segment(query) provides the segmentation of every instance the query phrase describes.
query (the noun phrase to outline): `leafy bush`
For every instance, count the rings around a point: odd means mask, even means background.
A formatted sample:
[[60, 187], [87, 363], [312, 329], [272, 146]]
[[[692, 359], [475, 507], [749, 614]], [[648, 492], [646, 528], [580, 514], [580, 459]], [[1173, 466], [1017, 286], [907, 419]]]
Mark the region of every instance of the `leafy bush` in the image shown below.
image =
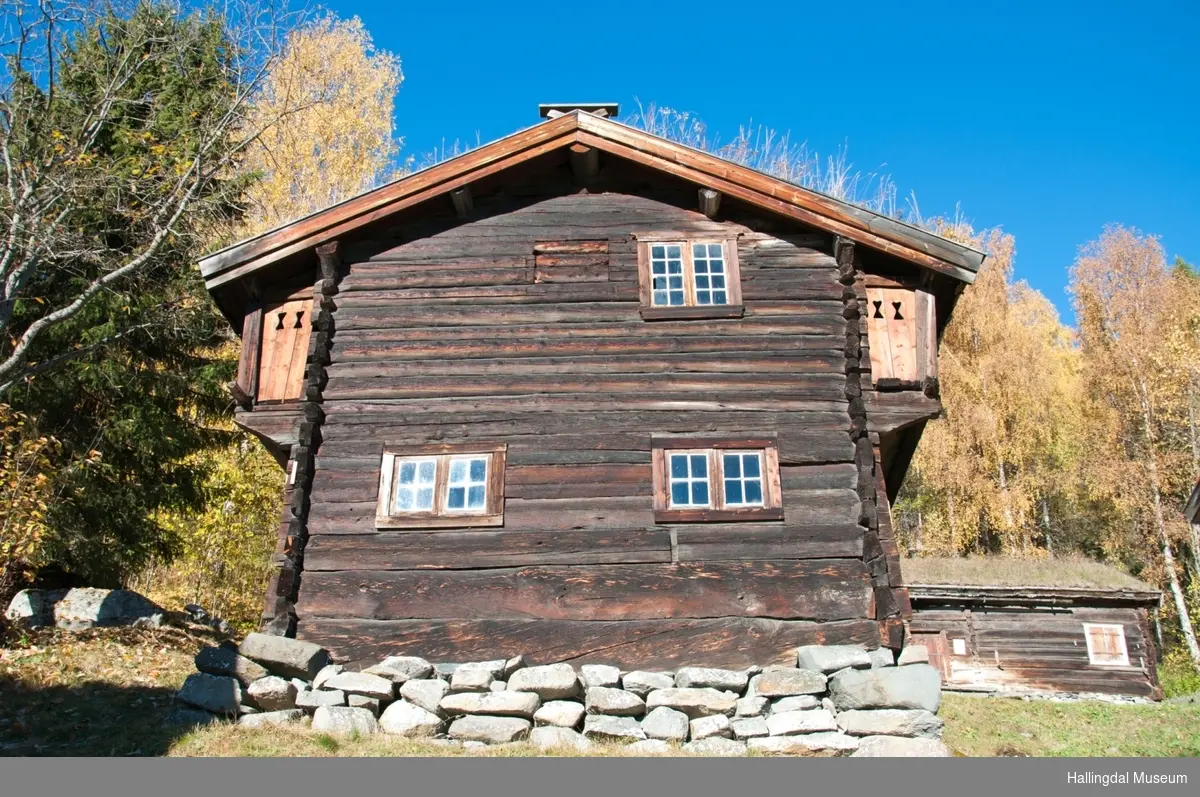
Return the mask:
[[1200, 693], [1200, 672], [1193, 664], [1186, 650], [1181, 647], [1177, 647], [1167, 652], [1159, 666], [1158, 671], [1159, 679], [1164, 692], [1166, 698], [1190, 695]]

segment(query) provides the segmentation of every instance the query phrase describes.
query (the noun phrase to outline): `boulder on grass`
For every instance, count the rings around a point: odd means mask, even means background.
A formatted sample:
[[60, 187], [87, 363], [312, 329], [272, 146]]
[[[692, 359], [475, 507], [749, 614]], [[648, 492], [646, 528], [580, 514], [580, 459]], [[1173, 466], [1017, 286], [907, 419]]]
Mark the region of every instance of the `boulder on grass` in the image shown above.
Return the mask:
[[519, 741], [527, 737], [532, 728], [532, 722], [526, 719], [517, 717], [501, 717], [474, 715], [467, 715], [453, 721], [448, 732], [450, 737], [467, 742], [472, 741], [490, 744], [500, 744]]
[[671, 753], [673, 749], [665, 740], [651, 738], [634, 742], [624, 748], [625, 753], [636, 753], [640, 755], [659, 755]]
[[646, 734], [635, 719], [627, 717], [600, 715], [586, 715], [583, 734], [589, 738], [605, 741], [631, 742], [646, 739]]
[[288, 678], [297, 677], [311, 682], [320, 670], [330, 663], [328, 652], [316, 644], [280, 636], [258, 633], [250, 633], [238, 647], [238, 653], [264, 666], [274, 674]]
[[833, 715], [824, 709], [784, 712], [770, 715], [766, 721], [770, 735], [779, 736], [815, 733], [819, 732], [836, 731], [838, 726]]
[[952, 751], [940, 740], [927, 738], [907, 738], [895, 736], [870, 736], [860, 739], [858, 749], [850, 757], [953, 757]]
[[17, 593], [8, 606], [5, 616], [10, 622], [32, 628], [54, 626], [72, 631], [114, 626], [161, 627], [166, 614], [161, 607], [136, 592], [125, 590], [111, 590], [95, 588], [73, 588], [62, 590], [25, 589]]
[[368, 710], [364, 708], [341, 706], [320, 706], [315, 712], [312, 723], [312, 730], [340, 735], [357, 735], [362, 736], [374, 734], [378, 731], [378, 724], [374, 715]]
[[187, 677], [177, 696], [178, 700], [189, 705], [215, 714], [233, 717], [238, 715], [242, 699], [242, 691], [237, 679], [223, 676], [215, 676], [204, 673], [193, 673]]
[[642, 721], [641, 726], [644, 732], [649, 738], [667, 741], [682, 742], [688, 738], [689, 730], [689, 719], [687, 714], [666, 706], [659, 706], [650, 711]]
[[749, 749], [772, 755], [815, 756], [825, 756], [836, 755], [857, 749], [859, 745], [859, 738], [833, 732], [753, 738], [746, 741]]
[[301, 723], [305, 717], [304, 712], [298, 709], [287, 709], [285, 710], [265, 712], [242, 716], [238, 722], [239, 726], [253, 728], [295, 725]]
[[578, 732], [570, 728], [553, 726], [535, 727], [530, 733], [529, 740], [533, 745], [543, 749], [565, 748], [580, 751], [589, 750], [592, 746], [591, 741]]
[[925, 710], [887, 709], [878, 710], [849, 710], [838, 713], [837, 723], [844, 733], [856, 736], [871, 736], [882, 735], [893, 736], [937, 738], [941, 735], [944, 723], [939, 717]]
[[724, 715], [714, 715], [690, 720], [689, 731], [690, 739], [694, 741], [716, 736], [729, 737], [733, 736], [729, 718]]
[[682, 747], [683, 751], [694, 754], [713, 756], [746, 756], [748, 747], [745, 743], [718, 736], [711, 736], [689, 742]]
[[439, 716], [419, 706], [401, 700], [393, 703], [384, 710], [379, 720], [379, 727], [384, 733], [404, 736], [412, 738], [435, 736], [441, 729], [445, 721]]
[[839, 710], [896, 708], [901, 709], [922, 709], [935, 714], [939, 709], [941, 698], [941, 680], [939, 671], [927, 664], [915, 664], [902, 667], [892, 667], [869, 670], [848, 670], [837, 673], [829, 679], [830, 696]]
[[245, 692], [244, 700], [261, 711], [272, 712], [295, 708], [298, 691], [293, 683], [277, 676], [266, 676], [251, 683]]

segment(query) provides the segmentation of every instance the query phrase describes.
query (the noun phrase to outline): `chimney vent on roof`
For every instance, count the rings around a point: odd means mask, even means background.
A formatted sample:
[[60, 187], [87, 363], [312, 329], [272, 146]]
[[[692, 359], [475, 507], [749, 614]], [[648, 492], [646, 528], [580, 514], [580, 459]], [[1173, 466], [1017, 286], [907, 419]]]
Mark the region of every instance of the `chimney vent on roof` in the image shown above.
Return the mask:
[[553, 119], [575, 110], [586, 112], [605, 118], [615, 117], [618, 112], [618, 103], [546, 103], [539, 105], [539, 114], [541, 118]]

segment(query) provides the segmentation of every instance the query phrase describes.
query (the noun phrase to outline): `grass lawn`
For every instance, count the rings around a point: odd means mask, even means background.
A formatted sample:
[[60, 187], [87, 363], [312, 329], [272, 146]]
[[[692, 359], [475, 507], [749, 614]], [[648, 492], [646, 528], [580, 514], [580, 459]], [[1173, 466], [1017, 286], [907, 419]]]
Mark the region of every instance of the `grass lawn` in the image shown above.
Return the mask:
[[[177, 629], [146, 630], [118, 629], [69, 634], [55, 631], [37, 633], [0, 649], [0, 755], [149, 756], [480, 756], [505, 757], [547, 754], [526, 744], [468, 751], [427, 742], [415, 742], [382, 735], [357, 739], [340, 739], [299, 729], [252, 730], [224, 724], [187, 732], [166, 724], [178, 688], [193, 669], [192, 658], [197, 650], [212, 641]], [[973, 756], [1014, 755], [1053, 756], [1200, 756], [1200, 705], [1113, 705], [1101, 703], [1054, 703], [947, 694], [940, 714], [946, 720], [945, 742], [958, 753]], [[623, 755], [620, 746], [599, 746], [588, 755]]]

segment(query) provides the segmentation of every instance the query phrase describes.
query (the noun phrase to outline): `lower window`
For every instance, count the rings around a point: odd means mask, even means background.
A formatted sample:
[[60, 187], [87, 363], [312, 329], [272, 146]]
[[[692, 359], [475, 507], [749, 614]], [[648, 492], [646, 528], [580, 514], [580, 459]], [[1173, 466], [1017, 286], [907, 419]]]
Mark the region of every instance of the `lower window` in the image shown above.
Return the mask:
[[477, 445], [439, 445], [385, 450], [382, 460], [376, 526], [380, 528], [423, 528], [503, 525], [503, 475], [505, 446], [481, 447]]
[[779, 520], [783, 518], [777, 446], [774, 438], [751, 439], [655, 437], [652, 441], [655, 521], [660, 522], [763, 520]]

